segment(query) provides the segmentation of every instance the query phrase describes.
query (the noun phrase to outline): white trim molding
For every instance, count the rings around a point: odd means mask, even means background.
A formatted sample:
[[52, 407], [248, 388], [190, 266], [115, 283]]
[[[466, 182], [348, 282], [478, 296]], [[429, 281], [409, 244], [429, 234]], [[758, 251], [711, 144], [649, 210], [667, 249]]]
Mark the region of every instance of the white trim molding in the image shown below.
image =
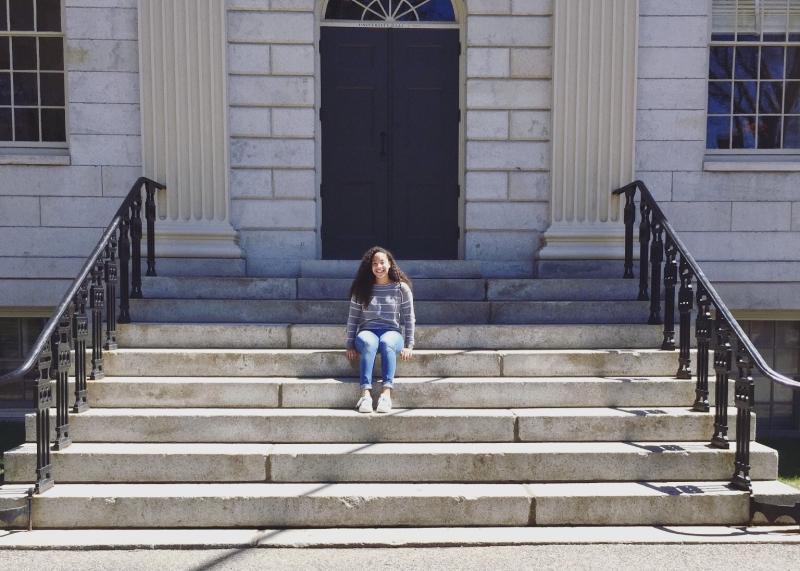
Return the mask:
[[230, 223], [229, 185], [227, 68], [226, 61], [227, 40], [225, 0], [139, 0], [139, 50], [142, 123], [143, 165], [144, 175], [166, 184], [167, 192], [159, 196], [159, 219], [156, 224], [157, 250], [159, 256], [242, 258], [237, 235]]
[[637, 74], [638, 0], [571, 0], [554, 3], [554, 38], [552, 136], [551, 224], [545, 235], [545, 246], [539, 253], [539, 258], [548, 260], [601, 259], [621, 259], [624, 254], [624, 233], [621, 221], [621, 207], [618, 197], [612, 197], [611, 191], [633, 180], [634, 172], [636, 85]]

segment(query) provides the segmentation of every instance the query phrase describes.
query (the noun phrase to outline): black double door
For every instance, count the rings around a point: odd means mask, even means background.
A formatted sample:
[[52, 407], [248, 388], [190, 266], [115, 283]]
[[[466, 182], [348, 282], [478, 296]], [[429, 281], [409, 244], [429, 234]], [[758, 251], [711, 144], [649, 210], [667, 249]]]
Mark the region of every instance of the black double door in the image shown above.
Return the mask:
[[358, 259], [368, 247], [378, 244], [387, 247], [398, 257], [409, 259], [456, 259], [458, 251], [458, 124], [459, 120], [458, 87], [458, 29], [323, 27], [321, 31], [322, 95], [321, 109], [322, 143], [322, 231], [323, 257], [330, 259]]

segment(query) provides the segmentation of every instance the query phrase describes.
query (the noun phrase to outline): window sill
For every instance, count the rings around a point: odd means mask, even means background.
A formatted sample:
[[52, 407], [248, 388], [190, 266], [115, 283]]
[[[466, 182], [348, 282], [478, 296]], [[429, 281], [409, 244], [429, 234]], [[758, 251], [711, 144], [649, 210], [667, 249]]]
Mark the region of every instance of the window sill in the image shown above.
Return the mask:
[[71, 160], [69, 154], [4, 154], [0, 151], [0, 165], [71, 165]]

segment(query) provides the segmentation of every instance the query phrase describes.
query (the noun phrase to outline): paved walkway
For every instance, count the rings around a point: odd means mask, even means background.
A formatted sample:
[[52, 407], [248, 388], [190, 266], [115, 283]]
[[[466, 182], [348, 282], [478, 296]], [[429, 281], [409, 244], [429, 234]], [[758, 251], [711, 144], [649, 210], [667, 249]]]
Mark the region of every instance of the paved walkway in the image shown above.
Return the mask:
[[41, 551], [0, 551], [0, 569], [19, 571], [50, 569], [55, 571], [76, 569], [81, 571], [112, 570], [116, 571], [173, 570], [211, 571], [233, 569], [280, 569], [309, 571], [335, 569], [394, 569], [435, 571], [449, 569], [466, 570], [535, 569], [582, 570], [586, 569], [689, 570], [725, 569], [760, 570], [795, 570], [800, 557], [800, 544], [735, 545], [554, 545], [495, 547], [363, 549], [259, 549], [253, 548], [221, 550]]

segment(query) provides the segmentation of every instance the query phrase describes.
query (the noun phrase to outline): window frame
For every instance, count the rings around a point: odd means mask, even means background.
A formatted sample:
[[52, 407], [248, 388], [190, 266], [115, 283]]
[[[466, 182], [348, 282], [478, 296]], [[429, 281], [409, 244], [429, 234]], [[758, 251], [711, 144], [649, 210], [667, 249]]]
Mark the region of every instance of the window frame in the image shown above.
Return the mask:
[[[25, 162], [38, 156], [52, 156], [67, 155], [69, 148], [69, 95], [67, 64], [67, 48], [65, 26], [65, 0], [59, 0], [59, 15], [61, 23], [61, 31], [57, 32], [45, 31], [28, 31], [10, 30], [0, 30], [0, 38], [26, 37], [39, 38], [58, 38], [62, 40], [64, 61], [62, 70], [64, 87], [64, 123], [65, 141], [14, 141], [0, 140], [0, 164], [10, 164], [2, 157], [10, 157], [12, 165], [16, 163], [15, 156]], [[39, 137], [42, 138], [41, 108], [62, 109], [58, 106], [42, 105], [40, 100], [35, 108], [39, 111]], [[40, 54], [37, 48], [37, 84], [41, 73], [40, 66]], [[7, 0], [5, 4], [7, 21], [10, 22], [10, 4]], [[14, 56], [10, 38], [9, 39], [10, 58]], [[34, 17], [36, 22], [36, 2], [32, 0], [34, 4]], [[8, 71], [12, 76], [12, 93], [13, 91], [13, 71]], [[13, 103], [9, 108], [14, 109]], [[34, 106], [24, 106], [30, 108]]]

